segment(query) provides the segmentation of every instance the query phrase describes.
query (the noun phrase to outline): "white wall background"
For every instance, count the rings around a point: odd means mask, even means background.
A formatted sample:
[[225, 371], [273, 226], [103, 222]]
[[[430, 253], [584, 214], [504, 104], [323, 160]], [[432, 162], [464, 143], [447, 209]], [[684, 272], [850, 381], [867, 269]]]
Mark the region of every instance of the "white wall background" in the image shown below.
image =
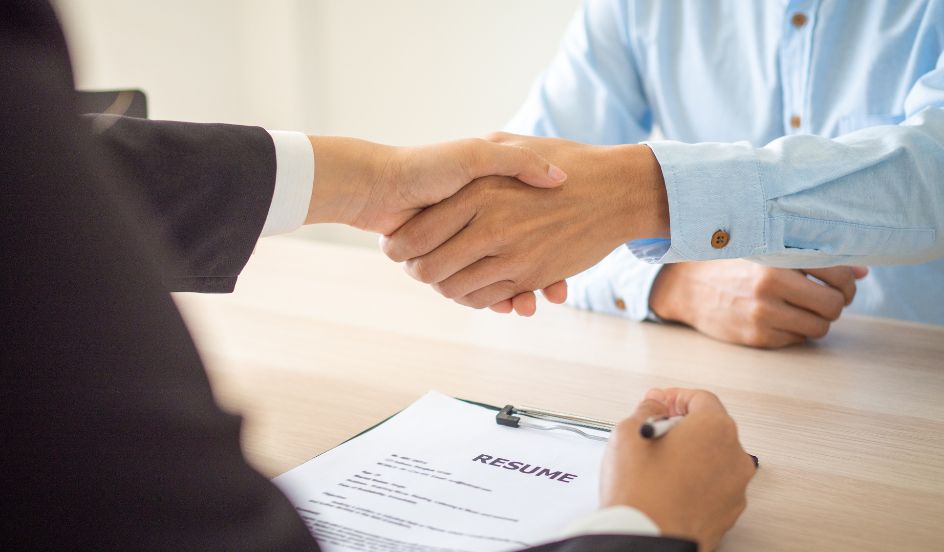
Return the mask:
[[[532, 83], [552, 57], [579, 0], [160, 0], [58, 0], [57, 6], [69, 40], [79, 88], [139, 87], [148, 93], [151, 118], [239, 123], [320, 134], [350, 135], [393, 144], [417, 144], [482, 134], [502, 127], [520, 105]], [[303, 236], [374, 245], [376, 239], [347, 229], [324, 227], [298, 231]]]

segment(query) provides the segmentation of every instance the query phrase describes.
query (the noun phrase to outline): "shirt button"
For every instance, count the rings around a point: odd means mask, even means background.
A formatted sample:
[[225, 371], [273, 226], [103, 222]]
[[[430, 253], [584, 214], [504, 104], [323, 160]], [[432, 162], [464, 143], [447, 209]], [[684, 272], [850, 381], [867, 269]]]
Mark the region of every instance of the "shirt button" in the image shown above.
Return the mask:
[[721, 249], [725, 247], [729, 243], [730, 237], [729, 233], [723, 230], [719, 229], [713, 233], [711, 240], [711, 244], [713, 248], [717, 249]]
[[796, 115], [792, 115], [790, 119], [790, 124], [791, 128], [796, 129], [800, 128], [802, 122], [800, 116]]
[[626, 311], [626, 305], [625, 301], [621, 298], [618, 298], [614, 300], [614, 304], [616, 308], [622, 311]]
[[797, 12], [792, 16], [791, 21], [792, 25], [797, 28], [803, 27], [806, 23], [808, 19], [806, 15], [800, 12]]

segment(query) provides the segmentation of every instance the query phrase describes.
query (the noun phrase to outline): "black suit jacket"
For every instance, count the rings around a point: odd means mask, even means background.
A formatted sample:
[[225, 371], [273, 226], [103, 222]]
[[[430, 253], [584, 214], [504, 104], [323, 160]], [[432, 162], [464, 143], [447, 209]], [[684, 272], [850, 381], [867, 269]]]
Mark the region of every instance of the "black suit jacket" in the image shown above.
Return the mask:
[[[146, 121], [142, 119], [99, 117], [92, 121], [79, 117], [66, 47], [54, 15], [45, 0], [11, 0], [0, 4], [0, 111], [3, 135], [0, 150], [3, 322], [0, 421], [4, 511], [1, 549], [170, 550], [318, 550], [317, 545], [283, 494], [245, 462], [239, 447], [240, 418], [220, 411], [214, 400], [199, 357], [167, 290], [230, 291], [262, 228], [273, 192], [275, 169], [274, 147], [267, 133], [259, 128]], [[535, 550], [694, 550], [694, 544], [677, 540], [611, 536], [574, 539]]]

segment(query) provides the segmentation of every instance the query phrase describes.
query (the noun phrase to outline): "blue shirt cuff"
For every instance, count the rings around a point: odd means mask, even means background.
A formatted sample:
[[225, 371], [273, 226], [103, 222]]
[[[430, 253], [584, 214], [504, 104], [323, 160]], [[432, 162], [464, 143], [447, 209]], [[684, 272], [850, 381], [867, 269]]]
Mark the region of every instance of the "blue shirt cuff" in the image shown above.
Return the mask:
[[[708, 143], [690, 144], [668, 141], [646, 143], [653, 151], [662, 169], [668, 199], [671, 240], [645, 239], [627, 244], [634, 255], [649, 262], [666, 263], [693, 260], [709, 260], [757, 256], [767, 252], [765, 198], [753, 147], [745, 142], [733, 144]], [[727, 233], [728, 241], [723, 248], [714, 248], [711, 237], [720, 230]]]

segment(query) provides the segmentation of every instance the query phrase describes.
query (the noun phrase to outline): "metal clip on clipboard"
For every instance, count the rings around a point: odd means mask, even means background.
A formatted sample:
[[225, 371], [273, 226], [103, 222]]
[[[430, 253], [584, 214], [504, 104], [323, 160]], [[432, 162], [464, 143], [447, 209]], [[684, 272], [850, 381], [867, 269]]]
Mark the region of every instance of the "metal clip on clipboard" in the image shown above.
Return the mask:
[[[586, 438], [606, 442], [607, 438], [582, 431], [580, 428], [591, 429], [609, 432], [613, 430], [614, 424], [607, 421], [572, 415], [564, 413], [525, 408], [517, 409], [512, 405], [507, 405], [496, 414], [496, 423], [508, 427], [521, 427], [542, 430], [562, 430], [572, 432]], [[556, 423], [553, 425], [544, 425], [532, 423], [526, 420], [522, 420], [522, 416]]]

